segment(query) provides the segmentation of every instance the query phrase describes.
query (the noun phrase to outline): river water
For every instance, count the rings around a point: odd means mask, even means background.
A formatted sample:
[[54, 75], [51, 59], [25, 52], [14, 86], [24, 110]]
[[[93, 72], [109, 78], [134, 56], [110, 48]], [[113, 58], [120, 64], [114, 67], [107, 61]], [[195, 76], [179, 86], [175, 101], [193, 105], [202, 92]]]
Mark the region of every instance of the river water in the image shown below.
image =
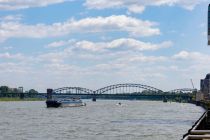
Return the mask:
[[[182, 103], [165, 103], [157, 101], [128, 101], [106, 100], [97, 100], [97, 102], [93, 102], [85, 99], [87, 106], [83, 107], [63, 108], [46, 108], [45, 102], [41, 101], [27, 102], [0, 102], [0, 139], [3, 140], [180, 140], [183, 134], [187, 132], [188, 130], [201, 115], [204, 111], [203, 109], [192, 104]], [[122, 106], [117, 105], [118, 101], [122, 103]]]

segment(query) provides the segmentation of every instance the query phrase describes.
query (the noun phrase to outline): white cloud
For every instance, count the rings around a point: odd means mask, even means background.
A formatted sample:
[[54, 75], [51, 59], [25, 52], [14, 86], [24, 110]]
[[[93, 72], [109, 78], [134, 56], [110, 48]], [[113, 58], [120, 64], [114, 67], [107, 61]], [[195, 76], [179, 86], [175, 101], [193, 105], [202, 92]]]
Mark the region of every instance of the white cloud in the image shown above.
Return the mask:
[[10, 10], [25, 9], [32, 7], [40, 7], [49, 6], [47, 5], [62, 3], [68, 1], [74, 1], [72, 0], [0, 0], [0, 10]]
[[0, 48], [0, 50], [4, 50], [5, 51], [13, 49], [13, 46], [2, 46], [2, 48]]
[[41, 62], [59, 63], [63, 62], [66, 57], [70, 55], [66, 54], [68, 53], [63, 51], [61, 52], [53, 52], [42, 54], [37, 57], [37, 60]]
[[[139, 66], [150, 65], [150, 63], [156, 64], [154, 63], [164, 62], [168, 60], [167, 57], [161, 56], [148, 56], [139, 52], [146, 51], [152, 51], [163, 48], [169, 47], [173, 44], [169, 41], [158, 44], [146, 43], [134, 39], [128, 38], [117, 39], [109, 42], [103, 42], [79, 41], [75, 41], [69, 45], [69, 41], [57, 41], [67, 45], [61, 50], [49, 50], [50, 52], [40, 55], [35, 58], [38, 63], [42, 63], [51, 69], [56, 70], [56, 73], [63, 73], [63, 74], [71, 72], [72, 73], [76, 73], [89, 74], [94, 75], [95, 72], [104, 74], [107, 70], [111, 72], [112, 70], [116, 72], [124, 71], [125, 69], [135, 67], [134, 69]], [[81, 62], [85, 64], [85, 67], [81, 65]]]
[[62, 23], [54, 23], [50, 25], [42, 24], [31, 25], [23, 24], [19, 22], [1, 22], [0, 25], [0, 40], [3, 41], [9, 38], [37, 38], [52, 37], [61, 36], [74, 33], [90, 33], [99, 32], [120, 31], [127, 32], [129, 35], [134, 36], [142, 37], [147, 36], [159, 35], [160, 34], [160, 30], [156, 27], [155, 27], [157, 24], [153, 22], [149, 21], [144, 21], [136, 18], [130, 17], [123, 15], [111, 15], [113, 16], [105, 17], [93, 17], [76, 20], [72, 19]]
[[173, 58], [178, 59], [188, 59], [189, 57], [189, 52], [185, 51], [183, 51], [179, 52], [179, 53], [174, 55]]
[[201, 3], [207, 1], [205, 0], [117, 0], [113, 1], [107, 0], [86, 0], [85, 4], [84, 5], [88, 7], [90, 9], [97, 9], [114, 8], [127, 8], [129, 12], [138, 13], [142, 13], [147, 6], [165, 6], [163, 5], [170, 6], [179, 6], [184, 8], [190, 10], [194, 9], [195, 6]]
[[174, 55], [172, 58], [183, 61], [184, 60], [194, 62], [202, 64], [208, 62], [210, 62], [210, 55], [205, 54], [198, 52], [194, 52], [183, 51], [179, 52], [180, 53]]
[[106, 46], [105, 45], [107, 44], [101, 43], [96, 43], [88, 41], [84, 41], [86, 40], [82, 41], [76, 42], [75, 47], [76, 45], [76, 49], [80, 49], [92, 51], [96, 52], [97, 51], [103, 51]]
[[145, 7], [140, 5], [137, 5], [133, 4], [135, 5], [131, 5], [128, 7], [128, 11], [134, 13], [142, 13], [145, 9]]
[[16, 15], [9, 15], [1, 17], [0, 18], [1, 23], [2, 22], [15, 21], [21, 21], [23, 17], [24, 16], [18, 14]]
[[56, 48], [64, 46], [73, 44], [75, 41], [74, 39], [71, 39], [67, 41], [63, 41], [63, 40], [50, 43], [51, 44], [46, 45], [46, 48]]
[[142, 41], [131, 38], [119, 38], [121, 39], [117, 39], [107, 42], [93, 42], [84, 40], [82, 41], [69, 40], [67, 41], [59, 41], [51, 43], [48, 45], [46, 46], [51, 47], [65, 46], [64, 45], [68, 46], [72, 46], [72, 48], [77, 49], [81, 49], [96, 52], [96, 51], [100, 52], [107, 51], [114, 51], [116, 50], [121, 51], [126, 50], [126, 51], [130, 50], [141, 51], [152, 51], [164, 48], [168, 48], [172, 46], [174, 44], [170, 41], [165, 41], [159, 44], [155, 44], [148, 42], [142, 42]]
[[[28, 65], [26, 68], [24, 64], [18, 63], [9, 62], [7, 63], [0, 63], [0, 72], [3, 77], [5, 73], [5, 75], [8, 75], [9, 74], [9, 76], [12, 76], [10, 75], [12, 73], [14, 74], [21, 73], [25, 73], [29, 72], [29, 70]], [[11, 77], [9, 78], [14, 80], [13, 77], [12, 79]]]
[[[37, 83], [38, 83], [47, 79], [50, 79], [42, 83], [46, 86], [47, 82], [49, 82], [53, 85], [48, 85], [49, 87], [56, 86], [62, 86], [70, 84], [75, 84], [75, 80], [79, 86], [81, 81], [88, 79], [97, 85], [96, 87], [100, 86], [107, 83], [118, 83], [129, 82], [142, 83], [142, 81], [146, 81], [150, 85], [154, 84], [156, 88], [157, 87], [168, 88], [168, 89], [176, 87], [188, 86], [189, 79], [198, 79], [205, 76], [205, 72], [209, 70], [209, 65], [205, 64], [210, 61], [210, 55], [205, 54], [198, 52], [194, 52], [182, 51], [172, 56], [150, 55], [143, 54], [142, 52], [134, 51], [106, 51], [98, 53], [87, 51], [78, 51], [70, 48], [73, 46], [67, 46], [69, 47], [57, 50], [49, 49], [47, 53], [43, 53], [32, 57], [23, 56], [24, 59], [19, 59], [18, 63], [13, 63], [14, 59], [20, 55], [16, 54], [4, 53], [0, 54], [0, 60], [4, 59], [8, 59], [8, 63], [0, 62], [0, 68], [1, 78], [5, 77], [4, 78], [11, 82], [9, 78], [12, 74], [13, 76], [20, 75], [24, 77], [24, 74], [33, 75], [33, 77], [40, 77], [36, 79]], [[96, 57], [101, 59], [81, 58], [81, 55], [90, 55], [87, 57]], [[169, 81], [174, 81], [171, 86]], [[67, 77], [71, 77], [64, 80], [63, 79]], [[99, 85], [97, 81], [101, 81]], [[181, 80], [183, 82], [176, 82]], [[84, 83], [87, 85], [90, 83]], [[33, 88], [39, 88], [38, 86]], [[47, 87], [42, 87], [43, 89]], [[76, 43], [81, 41], [77, 41]], [[176, 75], [175, 77], [172, 75]]]
[[[169, 47], [173, 44], [169, 41], [158, 44], [147, 43], [137, 40], [130, 38], [123, 38], [119, 39], [113, 40], [109, 42], [93, 42], [84, 40], [82, 41], [77, 41], [75, 40], [72, 42], [68, 40], [66, 41], [56, 41], [66, 45], [65, 47], [59, 50], [55, 49], [55, 50], [49, 49], [50, 52], [37, 56], [35, 61], [39, 63], [43, 63], [47, 69], [55, 71], [52, 72], [60, 75], [65, 74], [67, 75], [71, 73], [82, 75], [86, 75], [103, 74], [107, 73], [107, 71], [121, 73], [126, 70], [128, 70], [128, 73], [133, 66], [135, 70], [139, 67], [146, 65], [148, 65], [167, 61], [169, 58], [162, 56], [148, 56], [141, 53], [143, 51], [152, 51]], [[82, 65], [81, 62], [85, 64], [85, 66]], [[53, 42], [52, 45], [57, 43]]]
[[53, 63], [51, 64], [47, 64], [46, 63], [45, 68], [49, 69], [50, 72], [53, 68], [53, 72], [58, 73], [56, 74], [61, 74], [61, 76], [63, 71], [65, 73], [70, 72], [74, 72], [74, 73], [78, 71], [78, 72], [82, 69], [78, 69], [78, 67], [72, 65], [64, 64], [57, 63]]
[[147, 62], [145, 63], [154, 62], [158, 62], [167, 60], [167, 57], [161, 56], [151, 56], [137, 55], [139, 56], [134, 56], [129, 59], [130, 62]]
[[25, 57], [21, 54], [20, 53], [16, 54], [11, 54], [7, 52], [5, 53], [0, 53], [0, 59], [10, 59], [19, 60], [23, 60], [24, 58]]
[[55, 48], [60, 47], [66, 45], [66, 42], [62, 41], [57, 41], [59, 42], [53, 42], [47, 45], [46, 48]]
[[159, 44], [153, 44], [149, 42], [146, 43], [141, 41], [129, 38], [120, 38], [122, 39], [118, 39], [114, 40], [106, 45], [108, 49], [109, 48], [119, 48], [124, 47], [133, 48], [140, 51], [149, 50], [158, 50], [158, 49], [171, 47], [173, 43], [170, 41], [166, 41]]

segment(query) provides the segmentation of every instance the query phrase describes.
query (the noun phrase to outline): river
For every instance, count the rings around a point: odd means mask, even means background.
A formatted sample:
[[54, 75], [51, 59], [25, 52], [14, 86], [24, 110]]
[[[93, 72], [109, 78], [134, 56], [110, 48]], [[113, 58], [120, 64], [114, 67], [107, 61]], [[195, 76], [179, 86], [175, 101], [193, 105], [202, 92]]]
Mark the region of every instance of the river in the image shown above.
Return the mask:
[[[182, 103], [165, 103], [158, 101], [136, 101], [98, 100], [95, 102], [88, 100], [84, 100], [88, 105], [84, 107], [62, 108], [46, 108], [45, 102], [41, 101], [27, 102], [0, 102], [0, 140], [180, 140], [183, 134], [187, 132], [188, 130], [201, 115], [204, 111], [203, 109], [192, 104]], [[122, 105], [117, 105], [118, 101], [122, 103]]]

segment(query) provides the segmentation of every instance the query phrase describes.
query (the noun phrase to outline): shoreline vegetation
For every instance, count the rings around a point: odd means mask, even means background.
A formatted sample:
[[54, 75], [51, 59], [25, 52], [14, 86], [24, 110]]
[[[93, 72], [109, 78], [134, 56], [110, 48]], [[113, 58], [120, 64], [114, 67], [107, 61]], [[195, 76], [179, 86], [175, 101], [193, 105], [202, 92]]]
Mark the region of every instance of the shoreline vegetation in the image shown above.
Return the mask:
[[34, 89], [31, 89], [27, 91], [23, 91], [23, 87], [13, 88], [3, 85], [5, 86], [0, 86], [0, 101], [40, 101], [44, 100], [44, 99], [37, 96], [38, 93], [39, 92]]
[[3, 101], [43, 101], [46, 99], [38, 98], [27, 98], [21, 99], [18, 97], [13, 98], [9, 97], [0, 97], [0, 102]]

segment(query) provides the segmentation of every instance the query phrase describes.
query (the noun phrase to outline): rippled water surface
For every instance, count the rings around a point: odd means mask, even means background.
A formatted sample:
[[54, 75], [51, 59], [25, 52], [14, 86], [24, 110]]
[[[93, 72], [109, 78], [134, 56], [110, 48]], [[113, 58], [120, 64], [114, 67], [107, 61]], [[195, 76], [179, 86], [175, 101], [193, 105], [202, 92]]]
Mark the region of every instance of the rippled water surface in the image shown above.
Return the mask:
[[[88, 100], [85, 100], [88, 106], [82, 107], [47, 109], [44, 102], [0, 102], [0, 139], [3, 140], [73, 140], [180, 140], [185, 132], [186, 133], [196, 120], [201, 116], [204, 111], [203, 109], [192, 104], [180, 103], [166, 103], [154, 101], [127, 101], [105, 100], [97, 100], [97, 102], [92, 102]], [[122, 102], [121, 106], [117, 105], [118, 102]]]

